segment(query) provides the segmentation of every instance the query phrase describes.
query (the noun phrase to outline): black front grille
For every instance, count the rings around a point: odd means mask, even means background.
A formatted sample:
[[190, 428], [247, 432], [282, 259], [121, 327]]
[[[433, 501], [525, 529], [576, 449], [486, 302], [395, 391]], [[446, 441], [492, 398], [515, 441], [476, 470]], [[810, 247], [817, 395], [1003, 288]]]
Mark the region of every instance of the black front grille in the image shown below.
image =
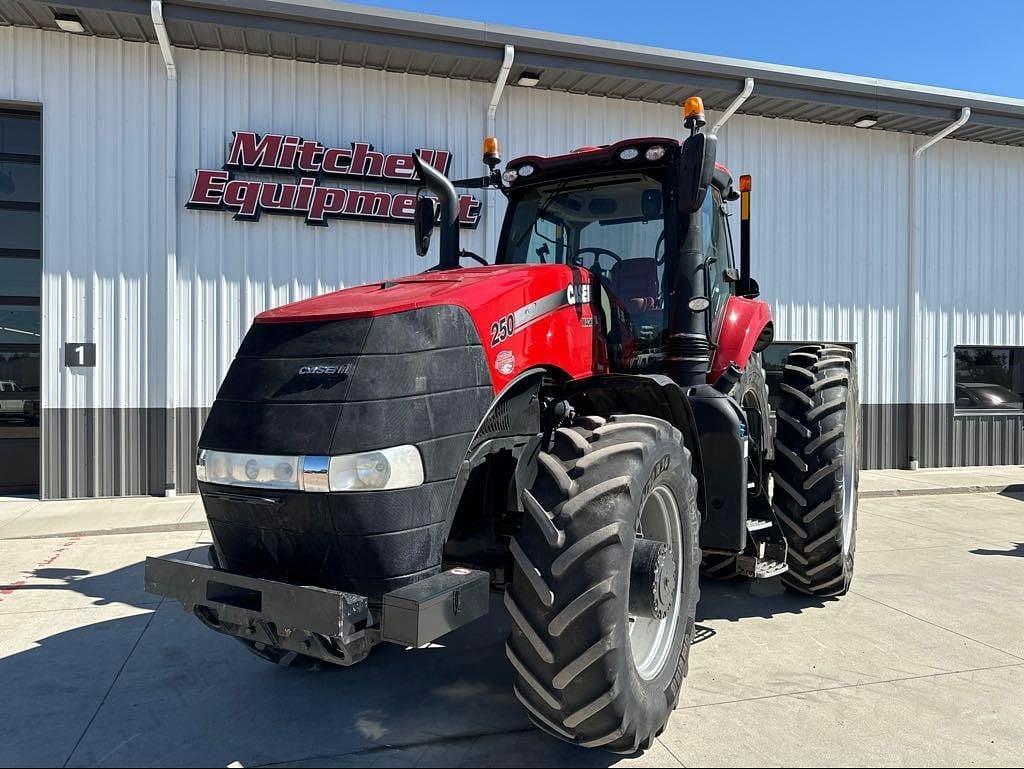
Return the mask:
[[[467, 313], [459, 307], [438, 306], [386, 316], [305, 323], [256, 323], [248, 333], [220, 389], [199, 441], [202, 448], [272, 454], [334, 455], [410, 443], [419, 445], [437, 438], [466, 433], [466, 445], [492, 401], [493, 392], [482, 347]], [[453, 477], [458, 465], [449, 468]]]
[[228, 568], [254, 575], [378, 595], [439, 568], [455, 479], [470, 442], [494, 397], [483, 348], [467, 313], [459, 307], [437, 306], [382, 317], [318, 322], [255, 324], [249, 331], [221, 387], [200, 438], [200, 448], [249, 453], [297, 455], [337, 455], [407, 444], [417, 445], [424, 460], [425, 484], [411, 489], [361, 493], [328, 493], [280, 492], [200, 484], [213, 536]]

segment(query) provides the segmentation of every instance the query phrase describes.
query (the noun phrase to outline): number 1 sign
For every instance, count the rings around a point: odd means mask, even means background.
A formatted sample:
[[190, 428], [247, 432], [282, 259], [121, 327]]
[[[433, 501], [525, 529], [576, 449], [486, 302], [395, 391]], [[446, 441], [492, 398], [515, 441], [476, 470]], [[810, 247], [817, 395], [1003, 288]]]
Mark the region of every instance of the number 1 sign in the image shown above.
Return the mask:
[[95, 367], [96, 363], [96, 347], [95, 343], [89, 342], [66, 342], [64, 345], [64, 362], [66, 367]]

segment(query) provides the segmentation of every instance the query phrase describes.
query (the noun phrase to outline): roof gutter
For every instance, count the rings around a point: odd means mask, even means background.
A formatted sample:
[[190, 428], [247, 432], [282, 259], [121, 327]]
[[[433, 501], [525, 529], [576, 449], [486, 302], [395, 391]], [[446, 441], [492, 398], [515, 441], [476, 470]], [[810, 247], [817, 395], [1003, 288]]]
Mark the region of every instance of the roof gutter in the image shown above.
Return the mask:
[[754, 88], [754, 79], [751, 77], [746, 77], [744, 81], [744, 86], [739, 95], [735, 98], [712, 128], [710, 132], [711, 135], [717, 135], [719, 131], [732, 116], [744, 103], [752, 93]]
[[929, 140], [914, 150], [914, 157], [918, 158], [931, 147], [951, 134], [967, 123], [971, 117], [972, 111], [970, 107], [963, 107], [959, 117], [952, 123], [929, 139]]
[[919, 351], [919, 317], [921, 310], [920, 293], [917, 286], [917, 256], [920, 225], [918, 221], [917, 183], [918, 159], [929, 149], [966, 124], [970, 119], [972, 112], [971, 107], [963, 107], [957, 119], [914, 150], [910, 157], [908, 176], [907, 273], [907, 289], [908, 327], [906, 375], [908, 384], [907, 427], [908, 468], [913, 471], [920, 468], [920, 445], [918, 435], [918, 412], [920, 405], [917, 393], [917, 359]]
[[161, 381], [153, 390], [163, 390], [163, 406], [165, 414], [164, 446], [165, 450], [164, 496], [174, 496], [176, 492], [176, 470], [177, 448], [176, 409], [177, 403], [175, 377], [168, 374], [179, 370], [174, 329], [178, 328], [176, 311], [177, 259], [176, 253], [177, 197], [176, 187], [178, 87], [177, 71], [172, 45], [164, 22], [162, 1], [152, 0], [150, 7], [151, 16], [166, 70], [166, 95], [164, 144], [165, 148], [165, 250], [165, 310], [164, 332], [165, 364]]
[[494, 131], [496, 111], [501, 99], [512, 66], [514, 61], [515, 53], [514, 46], [507, 44], [504, 47], [504, 52], [503, 61], [496, 80], [493, 92], [487, 110], [487, 135], [492, 136]]
[[[507, 43], [504, 47], [503, 61], [497, 76], [491, 98], [488, 104], [486, 115], [486, 136], [495, 136], [495, 130], [496, 112], [504, 91], [515, 57], [515, 47]], [[494, 219], [495, 203], [495, 190], [491, 188], [485, 188], [486, 199], [484, 258], [487, 258], [493, 254], [493, 241], [496, 228]]]

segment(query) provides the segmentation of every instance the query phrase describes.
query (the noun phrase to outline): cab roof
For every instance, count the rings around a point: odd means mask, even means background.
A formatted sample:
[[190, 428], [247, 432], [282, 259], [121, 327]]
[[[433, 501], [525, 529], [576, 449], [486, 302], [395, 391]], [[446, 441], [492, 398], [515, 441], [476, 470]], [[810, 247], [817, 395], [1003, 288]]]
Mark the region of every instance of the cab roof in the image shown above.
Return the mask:
[[[530, 182], [577, 173], [582, 175], [591, 170], [610, 171], [659, 168], [678, 155], [682, 142], [679, 138], [654, 136], [624, 139], [615, 143], [596, 146], [585, 146], [559, 155], [524, 155], [509, 161], [506, 168], [518, 169], [525, 165], [534, 165], [538, 177], [530, 177]], [[733, 181], [731, 173], [725, 165], [716, 162], [713, 182], [727, 200], [733, 198]], [[647, 149], [655, 146], [663, 146], [666, 151], [664, 157], [656, 161], [649, 161], [643, 156]], [[637, 148], [638, 154], [634, 160], [621, 160], [618, 153], [627, 148]]]

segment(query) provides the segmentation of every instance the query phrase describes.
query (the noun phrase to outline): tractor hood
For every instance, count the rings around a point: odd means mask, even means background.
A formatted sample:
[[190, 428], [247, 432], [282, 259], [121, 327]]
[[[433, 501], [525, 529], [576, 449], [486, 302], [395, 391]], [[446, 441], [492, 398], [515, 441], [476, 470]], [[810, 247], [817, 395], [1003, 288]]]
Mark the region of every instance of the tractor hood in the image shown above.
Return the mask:
[[523, 265], [502, 265], [431, 272], [350, 288], [292, 303], [262, 313], [254, 319], [258, 323], [293, 322], [369, 317], [398, 313], [436, 305], [456, 305], [473, 312], [490, 304], [498, 297], [517, 291], [525, 295], [529, 285], [538, 281], [566, 284], [570, 268], [556, 265], [527, 266]]
[[[473, 325], [477, 343], [482, 342], [495, 392], [499, 392], [529, 365], [550, 364], [573, 376], [589, 375], [594, 369], [589, 305], [591, 274], [582, 268], [555, 264], [529, 265], [518, 264], [485, 266], [428, 272], [346, 289], [271, 309], [257, 316], [253, 328], [342, 321], [375, 321], [380, 324], [390, 316], [437, 317], [456, 310]], [[413, 323], [405, 323], [409, 333], [418, 334]], [[582, 343], [574, 336], [581, 331], [586, 338]], [[544, 359], [538, 357], [541, 339]], [[428, 337], [434, 332], [422, 330]]]

